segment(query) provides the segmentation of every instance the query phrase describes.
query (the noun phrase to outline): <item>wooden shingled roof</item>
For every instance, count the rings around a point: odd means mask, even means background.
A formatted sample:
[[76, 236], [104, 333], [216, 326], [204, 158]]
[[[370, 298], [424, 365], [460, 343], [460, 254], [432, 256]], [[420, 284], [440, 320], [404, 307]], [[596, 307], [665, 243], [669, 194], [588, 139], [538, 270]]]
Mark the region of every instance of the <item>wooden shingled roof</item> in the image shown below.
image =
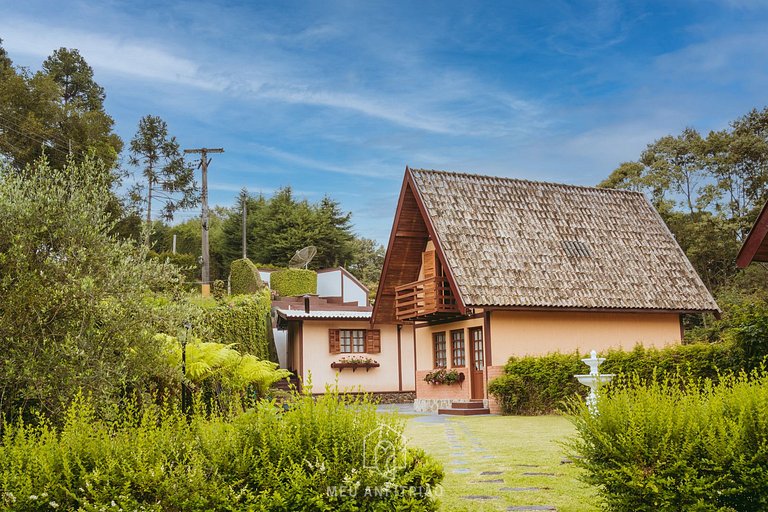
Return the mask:
[[[465, 307], [491, 307], [622, 310], [707, 311], [719, 312], [718, 306], [656, 211], [641, 193], [440, 171], [407, 169], [402, 195], [410, 191], [426, 218], [425, 223], [445, 265], [460, 302]], [[380, 291], [403, 283], [393, 278], [398, 266], [388, 269], [386, 263]], [[395, 233], [399, 228], [395, 224], [390, 244], [396, 242]]]

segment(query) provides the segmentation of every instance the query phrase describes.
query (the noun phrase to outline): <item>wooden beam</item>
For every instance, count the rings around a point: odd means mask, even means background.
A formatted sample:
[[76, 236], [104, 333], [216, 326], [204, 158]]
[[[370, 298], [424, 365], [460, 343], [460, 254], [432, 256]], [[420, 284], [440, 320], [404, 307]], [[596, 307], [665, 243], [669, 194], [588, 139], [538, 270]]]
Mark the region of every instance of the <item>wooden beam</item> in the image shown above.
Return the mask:
[[395, 234], [396, 237], [403, 238], [409, 238], [426, 239], [430, 238], [428, 234], [423, 232], [403, 230], [398, 230]]
[[738, 254], [736, 261], [738, 267], [743, 268], [747, 267], [752, 261], [762, 261], [755, 258], [759, 249], [763, 244], [768, 233], [768, 202], [766, 202], [742, 246]]

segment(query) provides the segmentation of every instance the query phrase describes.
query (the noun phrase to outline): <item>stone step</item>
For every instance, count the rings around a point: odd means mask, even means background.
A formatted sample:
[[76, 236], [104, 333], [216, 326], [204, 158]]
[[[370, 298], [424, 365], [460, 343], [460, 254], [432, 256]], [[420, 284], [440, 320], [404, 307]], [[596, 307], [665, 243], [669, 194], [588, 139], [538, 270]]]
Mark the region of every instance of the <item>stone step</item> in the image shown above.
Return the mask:
[[438, 409], [438, 415], [456, 415], [460, 416], [477, 415], [481, 415], [490, 414], [490, 409], [486, 408], [450, 408], [446, 409]]

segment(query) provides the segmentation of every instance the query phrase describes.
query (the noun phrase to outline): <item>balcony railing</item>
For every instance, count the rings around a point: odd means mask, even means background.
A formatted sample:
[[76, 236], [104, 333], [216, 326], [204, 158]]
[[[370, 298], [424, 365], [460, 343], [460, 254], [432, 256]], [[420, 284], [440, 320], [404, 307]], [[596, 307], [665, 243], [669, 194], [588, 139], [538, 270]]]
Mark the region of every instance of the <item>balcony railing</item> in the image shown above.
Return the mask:
[[395, 288], [395, 307], [397, 320], [408, 320], [427, 319], [431, 317], [455, 314], [459, 311], [449, 285], [447, 279], [439, 277], [434, 277], [402, 285]]

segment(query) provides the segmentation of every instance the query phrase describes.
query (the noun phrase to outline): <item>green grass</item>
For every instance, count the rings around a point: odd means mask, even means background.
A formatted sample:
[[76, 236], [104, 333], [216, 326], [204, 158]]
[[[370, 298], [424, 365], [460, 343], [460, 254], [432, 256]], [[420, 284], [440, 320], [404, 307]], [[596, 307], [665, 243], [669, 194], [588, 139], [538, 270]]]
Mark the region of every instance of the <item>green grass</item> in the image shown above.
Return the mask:
[[[506, 416], [446, 417], [444, 422], [434, 417], [416, 416], [407, 418], [406, 431], [410, 446], [420, 447], [435, 457], [444, 465], [446, 476], [443, 483], [444, 493], [441, 499], [441, 511], [490, 511], [505, 510], [512, 505], [553, 505], [561, 512], [584, 512], [598, 510], [595, 490], [578, 479], [579, 471], [571, 464], [560, 464], [566, 454], [559, 442], [573, 435], [575, 431], [567, 419], [557, 416], [520, 417]], [[536, 487], [549, 489], [537, 491], [501, 491], [501, 487]], [[499, 498], [485, 501], [467, 500], [466, 495], [491, 495]], [[451, 448], [447, 435], [451, 430], [456, 434], [454, 442], [461, 448]], [[556, 476], [523, 476], [524, 472], [553, 473]], [[483, 471], [502, 471], [500, 475], [479, 475]], [[503, 483], [483, 483], [479, 480], [503, 479]], [[453, 472], [462, 468], [469, 469], [468, 473]]]

